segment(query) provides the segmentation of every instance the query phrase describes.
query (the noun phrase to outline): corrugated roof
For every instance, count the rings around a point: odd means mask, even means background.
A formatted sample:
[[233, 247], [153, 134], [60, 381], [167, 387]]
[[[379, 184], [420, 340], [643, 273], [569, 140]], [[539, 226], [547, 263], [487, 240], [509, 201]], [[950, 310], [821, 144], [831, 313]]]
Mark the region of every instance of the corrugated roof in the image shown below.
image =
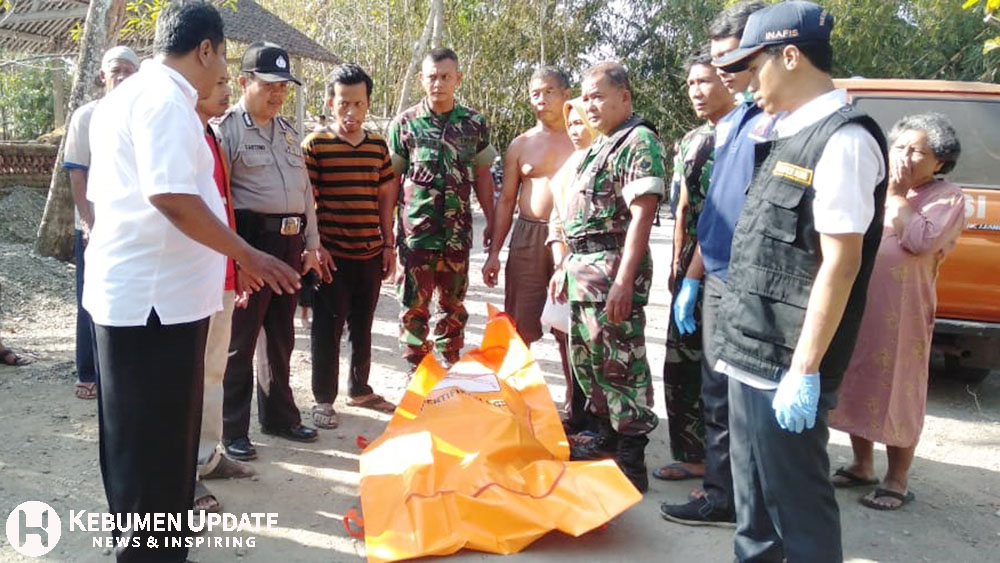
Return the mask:
[[59, 54], [74, 51], [77, 46], [71, 41], [69, 32], [77, 23], [84, 21], [90, 0], [34, 0], [30, 2], [22, 1], [12, 1], [12, 10], [0, 16], [0, 48], [16, 52], [46, 53]]
[[[0, 49], [15, 52], [42, 54], [62, 54], [76, 52], [77, 44], [70, 38], [70, 31], [85, 19], [90, 0], [21, 0], [13, 2], [13, 10], [0, 16]], [[226, 7], [220, 8], [228, 39], [243, 43], [265, 40], [279, 44], [293, 56], [325, 62], [339, 63], [338, 57], [281, 19], [252, 0], [236, 0], [236, 11]], [[126, 42], [146, 46], [149, 38], [141, 38]]]

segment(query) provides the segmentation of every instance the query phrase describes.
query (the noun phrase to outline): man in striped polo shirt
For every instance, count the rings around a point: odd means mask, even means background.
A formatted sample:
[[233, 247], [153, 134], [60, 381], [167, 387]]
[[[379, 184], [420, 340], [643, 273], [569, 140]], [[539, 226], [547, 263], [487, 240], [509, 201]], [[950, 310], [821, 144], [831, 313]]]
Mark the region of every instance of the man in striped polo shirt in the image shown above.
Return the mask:
[[368, 109], [373, 82], [366, 72], [357, 64], [344, 64], [337, 67], [328, 78], [326, 103], [332, 108], [334, 120], [327, 129], [311, 133], [301, 145], [316, 197], [318, 226], [322, 244], [333, 257], [337, 270], [331, 283], [321, 284], [315, 296], [311, 342], [312, 364], [312, 387], [316, 404], [313, 409], [314, 424], [321, 428], [336, 428], [338, 421], [333, 405], [338, 392], [340, 341], [346, 319], [352, 346], [347, 404], [391, 413], [395, 406], [373, 392], [368, 383], [371, 360], [371, 330], [382, 280], [394, 275], [396, 258], [394, 252], [393, 215], [398, 194], [398, 185], [385, 139], [362, 127]]

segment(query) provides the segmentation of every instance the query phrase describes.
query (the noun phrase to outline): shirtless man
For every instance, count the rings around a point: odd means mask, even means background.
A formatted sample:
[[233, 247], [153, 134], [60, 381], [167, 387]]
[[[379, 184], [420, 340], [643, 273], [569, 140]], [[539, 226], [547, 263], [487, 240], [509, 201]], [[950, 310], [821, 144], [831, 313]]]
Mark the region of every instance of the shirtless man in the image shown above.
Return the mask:
[[504, 158], [503, 183], [494, 216], [494, 230], [488, 257], [483, 267], [484, 282], [489, 287], [496, 287], [500, 267], [499, 254], [512, 223], [515, 204], [519, 213], [511, 238], [510, 249], [505, 271], [505, 309], [513, 318], [522, 339], [529, 345], [542, 337], [541, 315], [546, 299], [547, 288], [554, 269], [551, 251], [545, 244], [548, 234], [548, 222], [553, 206], [553, 195], [548, 183], [574, 150], [567, 134], [562, 112], [564, 103], [570, 98], [569, 76], [563, 71], [549, 65], [535, 71], [529, 83], [530, 102], [537, 118], [536, 125], [512, 141]]

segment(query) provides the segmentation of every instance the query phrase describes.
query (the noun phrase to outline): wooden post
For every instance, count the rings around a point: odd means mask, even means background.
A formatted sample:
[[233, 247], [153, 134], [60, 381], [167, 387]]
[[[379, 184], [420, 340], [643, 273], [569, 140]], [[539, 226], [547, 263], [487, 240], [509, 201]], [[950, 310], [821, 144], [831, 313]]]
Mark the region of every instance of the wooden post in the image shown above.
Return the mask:
[[[41, 256], [50, 256], [66, 261], [71, 260], [73, 253], [74, 219], [74, 206], [70, 189], [68, 175], [63, 168], [65, 134], [61, 141], [54, 167], [45, 209], [38, 231], [35, 249]], [[88, 95], [97, 76], [101, 59], [110, 35], [108, 25], [113, 3], [116, 9], [125, 6], [119, 0], [91, 0], [84, 26], [76, 68], [71, 90], [67, 115], [71, 115], [79, 107], [88, 101]]]
[[52, 75], [53, 93], [54, 129], [58, 129], [66, 124], [66, 96], [64, 83], [65, 73], [65, 69], [61, 60], [50, 63], [50, 71]]
[[[299, 86], [296, 95], [296, 113], [297, 127], [299, 131], [299, 141], [301, 142], [307, 133], [305, 129], [305, 104], [307, 93], [307, 88], [304, 82], [303, 85]], [[304, 77], [304, 72], [302, 57], [296, 57], [293, 61], [293, 65], [299, 77]]]

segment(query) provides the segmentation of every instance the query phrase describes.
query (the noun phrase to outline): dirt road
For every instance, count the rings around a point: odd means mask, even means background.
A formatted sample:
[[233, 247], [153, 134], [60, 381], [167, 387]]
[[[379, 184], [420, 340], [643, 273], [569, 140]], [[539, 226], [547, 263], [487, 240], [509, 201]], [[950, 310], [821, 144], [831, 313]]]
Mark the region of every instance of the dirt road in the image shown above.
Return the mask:
[[[39, 361], [24, 368], [0, 367], [0, 514], [3, 522], [14, 507], [28, 499], [48, 502], [63, 518], [63, 535], [56, 548], [41, 560], [71, 562], [110, 562], [109, 550], [94, 545], [102, 534], [67, 530], [70, 510], [102, 511], [106, 508], [98, 462], [96, 403], [76, 399], [72, 394], [74, 315], [72, 266], [33, 256], [26, 241], [0, 229], [0, 282], [3, 288], [3, 341], [12, 348], [31, 351]], [[918, 500], [896, 513], [876, 513], [857, 504], [858, 491], [838, 491], [843, 521], [845, 554], [851, 561], [996, 561], [1000, 548], [1000, 374], [974, 387], [943, 378], [932, 378], [927, 421], [910, 482]], [[341, 415], [341, 428], [322, 432], [317, 443], [301, 445], [262, 435], [255, 423], [251, 431], [260, 453], [256, 481], [208, 482], [228, 513], [278, 512], [278, 528], [254, 536], [254, 547], [247, 546], [250, 534], [241, 534], [244, 546], [194, 548], [190, 557], [196, 562], [350, 562], [364, 559], [364, 543], [347, 535], [340, 520], [351, 507], [359, 506], [356, 435], [376, 438], [388, 417], [344, 406], [341, 399], [336, 406]], [[695, 483], [653, 483], [643, 502], [602, 529], [578, 539], [552, 533], [519, 554], [504, 559], [467, 551], [450, 558], [454, 561], [692, 561], [732, 561], [731, 530], [688, 528], [663, 522], [656, 511], [660, 501], [681, 501]], [[384, 285], [375, 323], [373, 386], [391, 400], [400, 398], [404, 386], [403, 363], [396, 345], [398, 305], [390, 288]], [[654, 229], [652, 245], [657, 267], [647, 338], [656, 387], [657, 413], [663, 418], [661, 369], [668, 300], [665, 261], [670, 254], [670, 223]], [[466, 342], [479, 342], [485, 320], [485, 302], [502, 305], [502, 288], [486, 289], [479, 273], [484, 255], [475, 253], [468, 305], [471, 315]], [[299, 327], [293, 362], [293, 385], [298, 406], [306, 413], [312, 404], [309, 382], [308, 332]], [[555, 343], [548, 336], [533, 349], [557, 399], [564, 393]], [[23, 204], [32, 197], [0, 193], [0, 225], [12, 220], [12, 209], [33, 213], [39, 203]], [[650, 467], [669, 461], [664, 420], [648, 447]], [[834, 431], [829, 449], [834, 468], [850, 458], [846, 436]], [[0, 561], [33, 561], [16, 553], [5, 537], [0, 537]]]

